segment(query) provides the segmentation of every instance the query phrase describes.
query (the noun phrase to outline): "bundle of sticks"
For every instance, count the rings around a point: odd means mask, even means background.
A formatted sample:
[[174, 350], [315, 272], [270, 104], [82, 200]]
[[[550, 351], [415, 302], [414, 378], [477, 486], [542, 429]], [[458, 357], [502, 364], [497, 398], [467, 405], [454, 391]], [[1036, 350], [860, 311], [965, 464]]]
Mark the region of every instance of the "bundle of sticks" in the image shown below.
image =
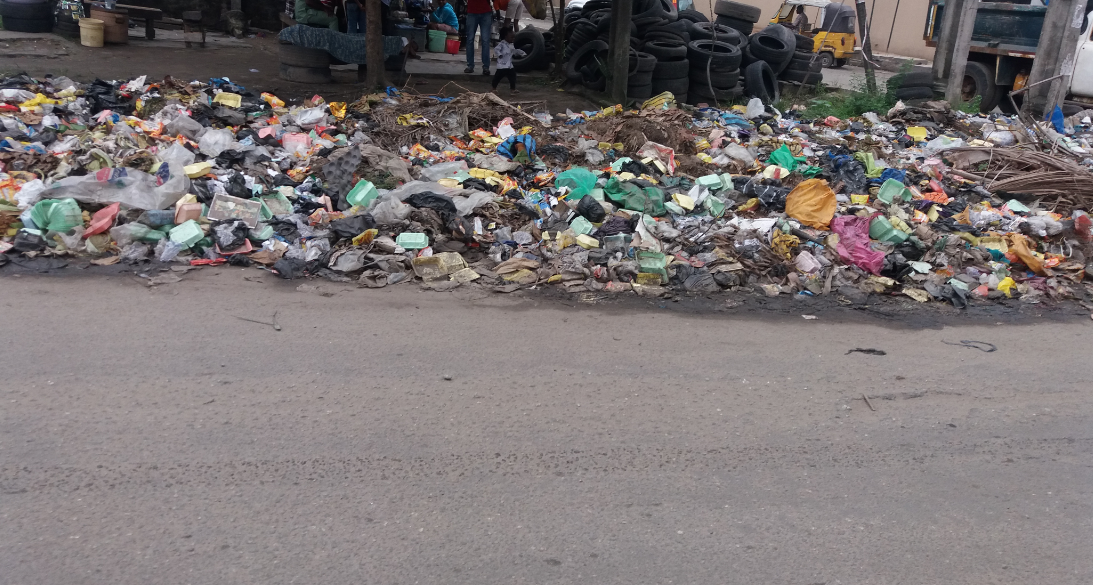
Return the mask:
[[1057, 155], [1022, 147], [1002, 148], [955, 148], [945, 153], [945, 158], [952, 162], [954, 167], [953, 174], [980, 182], [989, 192], [1003, 194], [1022, 195], [1029, 199], [1040, 199], [1046, 207], [1055, 212], [1067, 214], [1074, 209], [1093, 209], [1093, 174], [1076, 161], [1063, 155]]
[[[529, 113], [543, 107], [543, 102], [507, 102], [495, 94], [463, 93], [448, 101], [435, 95], [418, 95], [405, 92], [397, 98], [398, 105], [379, 104], [372, 108], [372, 116], [377, 126], [372, 132], [373, 141], [389, 150], [412, 145], [426, 139], [429, 135], [446, 136], [461, 135], [468, 131], [481, 128], [492, 132], [498, 123], [507, 117], [513, 118], [513, 128], [532, 126], [534, 135], [540, 134], [545, 129], [542, 123]], [[398, 125], [398, 117], [408, 114], [418, 116], [428, 121], [428, 125]]]

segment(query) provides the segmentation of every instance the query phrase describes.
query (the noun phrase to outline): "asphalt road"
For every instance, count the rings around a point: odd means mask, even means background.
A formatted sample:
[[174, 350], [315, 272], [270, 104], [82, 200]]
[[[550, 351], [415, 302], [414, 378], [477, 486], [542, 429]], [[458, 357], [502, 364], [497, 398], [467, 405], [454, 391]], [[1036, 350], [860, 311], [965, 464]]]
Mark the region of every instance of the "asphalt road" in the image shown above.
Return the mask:
[[[38, 584], [525, 583], [1018, 584], [1087, 585], [1093, 581], [1093, 426], [1089, 368], [1091, 320], [1016, 325], [982, 322], [926, 329], [844, 322], [832, 317], [763, 319], [569, 302], [460, 289], [450, 293], [423, 292], [410, 284], [376, 291], [320, 282], [303, 291], [254, 270], [206, 269], [175, 284], [146, 288], [130, 276], [71, 276], [0, 276], [4, 330], [0, 344], [0, 584]], [[991, 354], [942, 342], [983, 340], [998, 346]], [[275, 310], [281, 330], [235, 318], [269, 320]], [[886, 356], [846, 352], [853, 348], [882, 349]]]

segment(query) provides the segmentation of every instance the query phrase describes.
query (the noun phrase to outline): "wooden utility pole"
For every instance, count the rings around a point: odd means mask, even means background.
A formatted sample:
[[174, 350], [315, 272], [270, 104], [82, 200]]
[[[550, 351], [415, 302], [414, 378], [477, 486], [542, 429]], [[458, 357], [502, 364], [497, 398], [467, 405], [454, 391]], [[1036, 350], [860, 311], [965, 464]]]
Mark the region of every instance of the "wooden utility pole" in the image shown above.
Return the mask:
[[866, 12], [865, 0], [856, 0], [856, 11], [861, 39], [863, 58], [863, 63], [865, 71], [867, 88], [870, 93], [875, 93], [877, 89], [872, 55], [870, 30]]
[[1084, 15], [1085, 0], [1052, 0], [1047, 9], [1035, 56], [1028, 80], [1028, 85], [1059, 75], [1064, 76], [1047, 83], [1030, 88], [1022, 109], [1030, 112], [1034, 117], [1039, 118], [1051, 111], [1064, 99], [1069, 88], [1079, 36]]
[[611, 6], [611, 19], [609, 35], [609, 61], [608, 66], [610, 70], [608, 90], [611, 99], [617, 103], [622, 104], [626, 101], [626, 96], [629, 68], [630, 26], [632, 18], [632, 0], [615, 0]]
[[386, 85], [384, 62], [384, 41], [382, 33], [382, 25], [381, 0], [365, 0], [366, 18], [366, 84], [370, 90], [383, 89]]
[[958, 29], [959, 17], [965, 0], [946, 0], [938, 33], [938, 38], [932, 68], [932, 77], [936, 87], [942, 87], [949, 76], [953, 55], [953, 47]]
[[979, 4], [979, 0], [965, 0], [961, 8], [957, 24], [957, 31], [953, 41], [951, 64], [946, 86], [945, 99], [954, 107], [962, 102], [962, 86], [969, 54], [972, 34]]

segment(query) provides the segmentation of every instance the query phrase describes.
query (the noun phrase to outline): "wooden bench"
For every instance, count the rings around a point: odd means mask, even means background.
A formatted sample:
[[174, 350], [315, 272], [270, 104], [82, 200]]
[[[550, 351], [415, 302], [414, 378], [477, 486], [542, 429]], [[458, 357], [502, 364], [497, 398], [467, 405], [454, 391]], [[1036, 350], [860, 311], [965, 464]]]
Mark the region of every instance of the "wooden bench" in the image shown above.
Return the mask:
[[[114, 9], [123, 9], [127, 11], [130, 18], [142, 19], [145, 24], [145, 37], [150, 40], [155, 40], [155, 21], [163, 18], [163, 11], [157, 8], [149, 8], [124, 4], [116, 4]], [[95, 2], [85, 1], [84, 4], [87, 8], [93, 5], [105, 8], [105, 4], [101, 2]]]

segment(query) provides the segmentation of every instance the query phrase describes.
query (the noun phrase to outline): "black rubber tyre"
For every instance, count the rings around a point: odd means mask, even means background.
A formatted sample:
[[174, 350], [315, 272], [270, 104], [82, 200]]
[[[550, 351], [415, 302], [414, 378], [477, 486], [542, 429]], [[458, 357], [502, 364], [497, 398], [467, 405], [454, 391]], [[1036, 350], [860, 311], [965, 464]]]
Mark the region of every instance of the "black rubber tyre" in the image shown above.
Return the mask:
[[765, 103], [775, 103], [780, 99], [778, 82], [771, 67], [765, 61], [757, 61], [744, 69], [744, 83], [745, 91], [749, 96], [759, 98]]
[[822, 67], [818, 58], [814, 61], [807, 59], [803, 59], [793, 58], [783, 71], [786, 72], [790, 71], [813, 72], [821, 71]]
[[649, 99], [653, 94], [651, 84], [647, 84], [643, 85], [627, 85], [627, 97], [630, 99], [642, 100], [643, 101]]
[[713, 12], [717, 15], [736, 19], [747, 22], [753, 23], [758, 22], [761, 17], [761, 10], [759, 7], [728, 0], [718, 0], [715, 5]]
[[629, 57], [629, 70], [631, 74], [636, 73], [650, 73], [654, 72], [658, 61], [655, 56], [644, 52], [636, 51], [631, 51]]
[[980, 113], [987, 113], [993, 110], [999, 103], [999, 97], [993, 71], [981, 62], [970, 61], [966, 64], [964, 80], [962, 84], [961, 99], [966, 103], [971, 102], [977, 96], [981, 97]]
[[605, 9], [610, 10], [611, 4], [611, 0], [588, 0], [580, 11], [585, 14]]
[[690, 103], [704, 102], [729, 102], [743, 95], [743, 91], [739, 86], [724, 90], [715, 89], [713, 95], [711, 95], [708, 87], [692, 83], [689, 88], [688, 93], [690, 99]]
[[645, 43], [643, 46], [643, 51], [653, 56], [659, 61], [681, 61], [688, 58], [688, 45], [680, 41], [654, 40]]
[[79, 37], [80, 33], [79, 26], [68, 20], [59, 20], [53, 27], [53, 33], [68, 37]]
[[841, 68], [847, 64], [848, 60], [849, 59], [843, 58], [841, 59], [835, 59], [835, 63], [832, 68]]
[[8, 30], [15, 30], [8, 28], [8, 19], [11, 18], [19, 21], [32, 20], [48, 20], [52, 27], [53, 15], [53, 2], [50, 1], [30, 4], [18, 3], [13, 3], [0, 1], [0, 16], [4, 21], [4, 28]]
[[[654, 17], [667, 19], [667, 13], [664, 6], [660, 0], [653, 0], [647, 3], [643, 2], [634, 2], [633, 7], [634, 12], [633, 17], [635, 21], [642, 18], [649, 18]], [[639, 4], [643, 5], [639, 8]]]
[[824, 51], [819, 53], [819, 59], [823, 68], [834, 68], [836, 60], [834, 56], [831, 52]]
[[796, 50], [796, 34], [790, 29], [781, 25], [769, 25], [757, 33], [771, 35], [781, 40], [786, 45], [791, 48], [791, 52]]
[[[792, 58], [796, 60], [811, 60], [815, 54], [811, 52], [803, 52], [797, 49], [794, 53]], [[819, 62], [819, 58], [817, 56], [817, 62]]]
[[630, 74], [627, 79], [628, 85], [648, 85], [652, 83], [652, 73], [651, 72], [638, 72]]
[[671, 22], [676, 22], [678, 19], [678, 10], [675, 4], [672, 0], [659, 0], [665, 17]]
[[708, 83], [705, 71], [692, 71], [690, 78], [691, 84], [707, 86], [711, 85], [716, 89], [730, 89], [738, 85], [740, 80], [740, 72], [737, 68], [733, 70], [721, 72], [710, 72]]
[[684, 60], [680, 61], [667, 61], [665, 62], [657, 61], [652, 72], [652, 78], [654, 81], [659, 80], [664, 80], [685, 79], [689, 77], [689, 60]]
[[582, 83], [583, 81], [580, 71], [594, 57], [597, 52], [608, 50], [608, 43], [601, 41], [596, 40], [588, 42], [584, 45], [573, 54], [568, 61], [565, 68], [566, 78], [570, 81], [576, 83]]
[[690, 35], [692, 40], [714, 39], [725, 42], [739, 46], [746, 41], [746, 37], [736, 30], [724, 25], [719, 25], [715, 23], [694, 23], [691, 28]]
[[582, 84], [589, 90], [602, 92], [606, 90], [607, 78], [598, 70], [594, 70], [590, 68], [585, 68], [582, 72]]
[[651, 83], [651, 90], [653, 95], [657, 95], [665, 91], [669, 91], [679, 99], [679, 95], [687, 95], [689, 90], [690, 82], [687, 77], [676, 79], [653, 79]]
[[886, 84], [890, 91], [907, 87], [932, 87], [933, 83], [932, 72], [930, 69], [925, 69], [917, 68], [905, 73], [900, 73], [888, 79]]
[[279, 47], [280, 64], [294, 67], [309, 68], [327, 68], [330, 64], [330, 56], [327, 51], [320, 49], [314, 49], [285, 44], [281, 44]]
[[807, 85], [815, 85], [822, 81], [822, 72], [818, 71], [806, 71], [792, 70], [786, 69], [779, 77], [780, 80], [794, 82], [798, 82]]
[[786, 45], [785, 41], [776, 36], [765, 32], [751, 34], [749, 46], [751, 53], [755, 58], [768, 62], [774, 68], [776, 64], [780, 68], [784, 68], [793, 55], [793, 48]]
[[729, 17], [721, 16], [717, 16], [714, 22], [717, 24], [722, 24], [740, 32], [742, 34], [746, 36], [751, 35], [754, 29], [753, 23]]
[[536, 68], [545, 58], [546, 53], [544, 36], [539, 30], [533, 27], [528, 27], [515, 34], [513, 46], [526, 52], [526, 56], [522, 57], [513, 56], [512, 61], [513, 68], [518, 72], [527, 72]]
[[795, 50], [798, 52], [806, 52], [810, 53], [814, 51], [814, 38], [798, 34], [794, 34], [796, 42], [796, 46]]
[[933, 89], [928, 87], [909, 87], [897, 89], [894, 93], [896, 98], [901, 100], [922, 99], [933, 99]]
[[688, 57], [692, 68], [704, 68], [708, 62], [717, 67], [724, 69], [734, 69], [739, 67], [742, 56], [740, 49], [732, 44], [718, 41], [706, 40], [691, 41], [688, 47]]
[[668, 24], [666, 20], [658, 16], [651, 17], [635, 18], [632, 21], [639, 32], [646, 32], [650, 27]]
[[674, 31], [657, 30], [657, 26], [653, 28], [655, 29], [645, 33], [642, 37], [646, 43], [647, 42], [657, 40], [678, 41], [685, 44], [690, 42], [691, 36], [687, 33], [682, 33]]
[[709, 22], [709, 19], [702, 13], [696, 10], [688, 9], [686, 10], [678, 11], [679, 20], [687, 20], [694, 23]]
[[288, 81], [300, 83], [331, 83], [332, 79], [329, 67], [304, 67], [280, 64], [279, 75], [281, 79]]
[[28, 19], [24, 18], [8, 17], [3, 17], [3, 29], [14, 32], [39, 33], [48, 33], [52, 31], [53, 23], [53, 17], [44, 18]]

